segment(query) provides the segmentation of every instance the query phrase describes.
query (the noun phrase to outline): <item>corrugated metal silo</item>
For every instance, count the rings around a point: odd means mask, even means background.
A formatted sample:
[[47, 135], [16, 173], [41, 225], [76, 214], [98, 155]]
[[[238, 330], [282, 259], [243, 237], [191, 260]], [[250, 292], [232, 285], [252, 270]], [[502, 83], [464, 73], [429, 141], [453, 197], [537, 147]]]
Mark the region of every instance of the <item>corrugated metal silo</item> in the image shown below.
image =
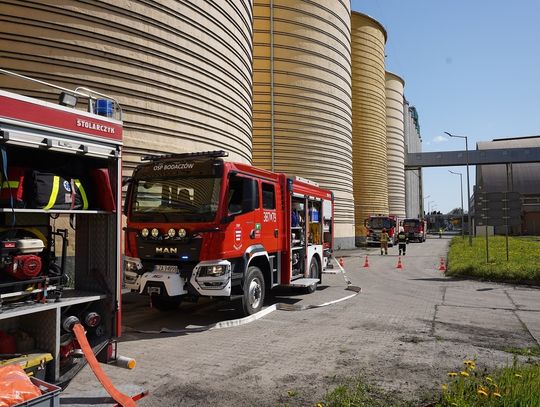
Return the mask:
[[[128, 168], [139, 162], [139, 155], [148, 153], [198, 151], [224, 149], [230, 152], [230, 159], [243, 162], [251, 162], [252, 107], [252, 0], [240, 0], [233, 2], [194, 2], [185, 0], [172, 3], [163, 0], [150, 2], [85, 2], [69, 0], [61, 2], [39, 1], [14, 1], [2, 6], [0, 37], [2, 44], [2, 67], [69, 88], [82, 85], [116, 97], [124, 108], [125, 146], [124, 163]], [[0, 75], [0, 86], [17, 91], [24, 85]], [[54, 97], [42, 90], [24, 92], [32, 96]]]
[[386, 119], [385, 71], [384, 51], [387, 35], [385, 29], [380, 23], [368, 16], [354, 11], [352, 17], [351, 35], [352, 41], [352, 77], [353, 139], [353, 172], [356, 230], [357, 241], [361, 241], [365, 235], [364, 219], [371, 214], [388, 214], [388, 183], [387, 160]]
[[318, 182], [321, 186], [331, 189], [336, 196], [335, 217], [336, 247], [354, 247], [354, 219], [352, 185], [352, 117], [351, 109], [350, 2], [345, 0], [320, 0], [316, 1], [256, 0], [254, 4], [254, 64], [253, 159], [255, 165], [272, 170], [301, 176]]
[[386, 113], [387, 135], [388, 173], [388, 200], [389, 212], [400, 217], [405, 217], [406, 213], [405, 200], [405, 171], [404, 167], [405, 155], [404, 125], [403, 102], [404, 82], [402, 78], [390, 72], [386, 72]]

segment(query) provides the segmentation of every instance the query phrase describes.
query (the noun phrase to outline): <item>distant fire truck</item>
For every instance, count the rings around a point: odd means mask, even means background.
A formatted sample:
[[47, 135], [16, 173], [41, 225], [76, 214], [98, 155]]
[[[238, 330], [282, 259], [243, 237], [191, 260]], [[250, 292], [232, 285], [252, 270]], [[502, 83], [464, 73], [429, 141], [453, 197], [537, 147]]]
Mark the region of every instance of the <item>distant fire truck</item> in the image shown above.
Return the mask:
[[389, 246], [395, 245], [397, 241], [398, 225], [399, 217], [392, 215], [370, 215], [365, 221], [365, 225], [367, 229], [366, 242], [369, 245], [380, 244], [380, 235], [383, 229], [385, 229], [389, 236]]
[[426, 239], [427, 226], [427, 222], [424, 220], [416, 218], [407, 218], [402, 220], [402, 224], [404, 231], [407, 236], [409, 241], [413, 241], [424, 242]]
[[327, 265], [333, 244], [333, 193], [308, 180], [260, 169], [249, 165], [223, 161], [228, 154], [222, 151], [147, 157], [135, 170], [129, 184], [126, 201], [125, 276], [127, 287], [151, 297], [152, 305], [159, 309], [169, 309], [177, 307], [183, 299], [195, 299], [202, 296], [236, 298], [241, 299], [243, 312], [248, 315], [261, 310], [267, 290], [279, 286], [303, 287], [308, 293], [315, 290]]

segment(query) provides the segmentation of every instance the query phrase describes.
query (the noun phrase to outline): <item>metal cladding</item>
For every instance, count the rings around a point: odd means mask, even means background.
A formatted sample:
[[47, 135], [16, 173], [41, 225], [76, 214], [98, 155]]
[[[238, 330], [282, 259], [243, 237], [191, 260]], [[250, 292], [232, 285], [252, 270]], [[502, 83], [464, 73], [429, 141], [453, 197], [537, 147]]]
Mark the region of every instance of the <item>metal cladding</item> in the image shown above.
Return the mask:
[[386, 72], [386, 113], [387, 135], [388, 173], [388, 199], [389, 213], [401, 217], [405, 217], [406, 213], [405, 200], [405, 151], [404, 128], [404, 117], [403, 108], [404, 98], [403, 94], [404, 88], [404, 82], [402, 78], [390, 72]]
[[[414, 218], [416, 217], [421, 218], [424, 212], [422, 190], [422, 169], [416, 170], [409, 170], [405, 172], [405, 186], [406, 208], [406, 216]], [[405, 153], [422, 152], [420, 129], [418, 115], [415, 107], [410, 105], [405, 99], [404, 103], [405, 135]]]
[[[72, 89], [78, 86], [84, 86], [116, 98], [124, 109], [124, 167], [129, 168], [139, 162], [139, 156], [150, 153], [200, 151], [227, 148], [230, 160], [251, 163], [252, 128], [252, 2], [248, 0], [221, 2], [194, 2], [189, 0], [141, 2], [124, 1], [114, 2], [85, 2], [68, 0], [60, 2], [37, 2], [15, 1], [2, 5], [0, 36], [2, 44], [2, 68], [10, 70]], [[19, 82], [0, 74], [0, 86], [32, 96], [57, 98], [44, 89], [29, 91]]]
[[370, 17], [360, 13], [353, 12], [351, 17], [352, 21], [351, 31], [352, 47], [352, 70], [353, 74], [352, 89], [353, 125], [353, 182], [355, 207], [356, 233], [357, 242], [361, 240], [365, 234], [364, 219], [371, 214], [388, 214], [388, 183], [387, 160], [385, 71], [385, 53], [386, 31], [382, 25]]
[[335, 225], [336, 247], [354, 247], [354, 218], [352, 184], [352, 143], [350, 5], [346, 0], [316, 1], [259, 0], [254, 2], [254, 55], [253, 164], [271, 170], [302, 176], [315, 181], [335, 193]]

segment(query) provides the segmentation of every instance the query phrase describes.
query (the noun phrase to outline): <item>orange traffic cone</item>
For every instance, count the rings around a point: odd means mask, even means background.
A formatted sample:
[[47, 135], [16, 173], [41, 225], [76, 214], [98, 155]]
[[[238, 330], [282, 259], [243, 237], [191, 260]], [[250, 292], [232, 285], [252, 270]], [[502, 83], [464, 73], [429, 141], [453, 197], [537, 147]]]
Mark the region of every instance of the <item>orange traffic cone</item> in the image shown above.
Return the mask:
[[399, 255], [398, 259], [398, 262], [396, 268], [399, 269], [403, 269], [403, 266], [401, 261], [401, 257]]
[[438, 270], [441, 271], [445, 271], [446, 269], [444, 260], [441, 256], [440, 261], [440, 265]]
[[368, 257], [366, 254], [365, 259], [365, 261], [363, 266], [364, 268], [368, 268], [369, 266]]
[[343, 268], [344, 266], [344, 261], [342, 257], [340, 257], [338, 262], [340, 267]]

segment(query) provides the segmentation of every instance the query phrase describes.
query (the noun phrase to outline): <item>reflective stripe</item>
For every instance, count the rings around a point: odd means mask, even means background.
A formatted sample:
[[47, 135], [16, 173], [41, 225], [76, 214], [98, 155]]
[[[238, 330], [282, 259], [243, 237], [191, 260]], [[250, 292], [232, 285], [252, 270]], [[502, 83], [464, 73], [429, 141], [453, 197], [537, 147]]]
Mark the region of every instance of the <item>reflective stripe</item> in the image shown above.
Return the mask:
[[52, 208], [56, 202], [59, 190], [60, 178], [59, 176], [54, 176], [53, 181], [53, 186], [48, 204], [42, 209], [46, 210]]
[[74, 183], [80, 191], [83, 202], [83, 208], [81, 209], [88, 209], [88, 200], [84, 189], [79, 179], [73, 179]]
[[18, 188], [19, 186], [19, 181], [4, 181], [2, 184], [2, 188]]

